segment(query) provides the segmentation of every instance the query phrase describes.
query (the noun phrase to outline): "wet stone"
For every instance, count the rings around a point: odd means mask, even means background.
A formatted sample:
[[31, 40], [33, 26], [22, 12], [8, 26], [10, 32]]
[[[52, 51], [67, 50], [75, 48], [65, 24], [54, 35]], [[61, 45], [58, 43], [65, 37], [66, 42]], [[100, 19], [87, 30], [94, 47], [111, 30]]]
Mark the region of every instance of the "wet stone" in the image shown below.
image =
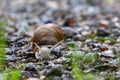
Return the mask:
[[53, 66], [52, 66], [50, 70], [48, 72], [47, 76], [61, 76], [62, 75], [63, 67], [63, 66], [58, 64]]
[[39, 78], [36, 78], [32, 77], [27, 79], [25, 80], [39, 80]]
[[6, 48], [5, 47], [6, 54], [9, 55], [13, 54], [15, 50], [16, 49]]
[[59, 58], [54, 61], [54, 63], [61, 64], [65, 63], [67, 60], [67, 58], [63, 57], [61, 57]]
[[72, 38], [76, 41], [80, 41], [83, 40], [83, 37], [79, 34], [76, 35]]
[[110, 31], [104, 28], [99, 28], [97, 31], [97, 35], [99, 36], [106, 37], [104, 36], [109, 36], [110, 35]]
[[103, 51], [103, 52], [99, 54], [106, 57], [108, 57], [114, 58], [116, 56], [114, 55], [112, 50], [105, 50], [107, 51]]
[[63, 33], [66, 39], [67, 38], [71, 38], [78, 33], [73, 29], [68, 27], [63, 27], [65, 28], [62, 28]]
[[110, 21], [104, 20], [100, 20], [99, 25], [102, 27], [108, 27], [110, 23], [108, 22]]
[[34, 64], [28, 64], [24, 67], [24, 71], [30, 71], [37, 72], [36, 68]]
[[10, 62], [15, 62], [17, 59], [18, 58], [14, 55], [6, 55], [6, 60]]
[[61, 77], [59, 76], [50, 76], [45, 79], [47, 80], [61, 80]]
[[50, 52], [53, 54], [58, 57], [61, 57], [62, 55], [61, 50], [62, 52], [63, 47], [64, 46], [60, 45], [56, 47]]

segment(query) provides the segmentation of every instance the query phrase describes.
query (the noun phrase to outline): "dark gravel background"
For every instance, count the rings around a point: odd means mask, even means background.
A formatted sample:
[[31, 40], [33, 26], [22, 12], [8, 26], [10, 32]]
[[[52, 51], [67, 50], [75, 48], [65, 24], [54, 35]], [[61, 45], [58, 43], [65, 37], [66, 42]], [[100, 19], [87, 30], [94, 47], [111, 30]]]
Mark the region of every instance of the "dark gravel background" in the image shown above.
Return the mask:
[[[116, 80], [120, 80], [120, 59], [116, 57], [116, 52], [120, 52], [120, 23], [119, 4], [119, 0], [114, 1], [112, 0], [108, 1], [104, 0], [52, 0], [54, 1], [48, 0], [3, 0], [3, 3], [0, 3], [1, 5], [0, 16], [5, 16], [7, 21], [7, 45], [8, 43], [6, 50], [6, 66], [9, 68], [15, 68], [19, 66], [20, 68], [22, 65], [22, 76], [21, 80], [25, 79], [32, 80], [42, 80], [46, 77], [46, 80], [72, 80], [73, 78], [72, 74], [71, 73], [71, 67], [67, 64], [69, 61], [67, 49], [63, 49], [59, 48], [54, 51], [58, 53], [63, 55], [61, 56], [57, 56], [59, 57], [51, 60], [43, 60], [43, 62], [41, 62], [35, 58], [34, 52], [29, 48], [28, 40], [32, 35], [35, 29], [41, 25], [43, 24], [50, 23], [52, 22], [60, 25], [62, 29], [65, 36], [66, 41], [72, 38], [81, 48], [81, 50], [85, 52], [85, 53], [89, 53], [96, 52], [101, 56], [98, 61], [95, 65], [99, 64], [103, 67], [105, 66], [101, 64], [111, 64], [106, 66], [107, 68], [110, 67], [110, 72]], [[112, 41], [107, 41], [101, 42], [95, 38], [91, 39], [86, 36], [93, 34], [97, 36], [104, 37], [108, 37], [115, 41], [115, 43], [110, 42]], [[83, 71], [85, 71], [87, 66], [83, 66]], [[97, 69], [100, 66], [96, 66]], [[114, 62], [114, 61], [118, 61], [119, 62]], [[115, 70], [112, 69], [115, 68]], [[34, 79], [32, 78], [35, 77]]]

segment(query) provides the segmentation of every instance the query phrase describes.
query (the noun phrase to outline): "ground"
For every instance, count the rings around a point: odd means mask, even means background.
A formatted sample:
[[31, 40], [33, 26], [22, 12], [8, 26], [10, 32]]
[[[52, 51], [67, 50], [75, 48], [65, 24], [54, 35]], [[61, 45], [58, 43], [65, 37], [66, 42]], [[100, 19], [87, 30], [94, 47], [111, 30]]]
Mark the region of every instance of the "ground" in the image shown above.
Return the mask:
[[[6, 31], [6, 35], [2, 35], [7, 37], [6, 38], [7, 43], [5, 49], [6, 52], [5, 57], [5, 65], [3, 73], [12, 71], [9, 75], [14, 75], [18, 76], [21, 80], [35, 80], [91, 80], [119, 80], [120, 78], [120, 25], [120, 21], [119, 16], [120, 18], [119, 9], [119, 1], [117, 0], [111, 0], [107, 1], [103, 0], [100, 1], [98, 0], [52, 0], [54, 1], [48, 0], [11, 0], [13, 1], [7, 0], [3, 0], [3, 3], [1, 3], [1, 7], [0, 14], [2, 20], [4, 18], [7, 25], [5, 27]], [[58, 47], [53, 51], [53, 55], [59, 54], [54, 58], [50, 60], [45, 60], [41, 61], [37, 59], [36, 60], [35, 54], [32, 49], [31, 49], [29, 44], [29, 40], [33, 34], [36, 28], [47, 23], [55, 23], [59, 25], [63, 32], [65, 37], [64, 43], [64, 47], [63, 45], [56, 46]], [[12, 77], [11, 79], [15, 80], [17, 80]], [[0, 79], [0, 80], [4, 80], [5, 79]]]

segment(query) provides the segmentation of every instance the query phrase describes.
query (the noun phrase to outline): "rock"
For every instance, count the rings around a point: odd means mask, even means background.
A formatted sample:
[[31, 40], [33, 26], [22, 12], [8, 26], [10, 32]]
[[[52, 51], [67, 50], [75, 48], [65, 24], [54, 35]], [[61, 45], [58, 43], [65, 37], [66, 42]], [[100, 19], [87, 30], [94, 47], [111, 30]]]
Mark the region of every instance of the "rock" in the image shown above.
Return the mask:
[[105, 37], [110, 35], [110, 31], [104, 28], [101, 28], [97, 29], [97, 35], [100, 36]]
[[71, 72], [66, 70], [65, 69], [63, 73], [66, 74], [70, 74]]
[[116, 73], [115, 80], [119, 80], [120, 78], [120, 71], [119, 69]]
[[31, 77], [27, 79], [25, 80], [42, 80], [42, 79]]
[[102, 51], [103, 51], [110, 49], [106, 46], [101, 46], [99, 49]]
[[88, 8], [86, 14], [87, 12], [87, 16], [94, 17], [98, 14], [99, 14], [100, 11], [98, 7], [94, 7], [92, 6]]
[[6, 54], [10, 55], [13, 54], [15, 49], [7, 48], [5, 48]]
[[113, 58], [116, 56], [114, 55], [112, 50], [106, 50], [100, 53], [101, 57], [102, 56]]
[[58, 2], [56, 1], [47, 1], [45, 5], [47, 6], [45, 7], [52, 8], [58, 8], [59, 6]]
[[47, 77], [50, 76], [61, 76], [62, 74], [63, 69], [63, 65], [61, 65], [57, 64], [57, 65], [52, 66], [50, 70], [48, 72]]
[[92, 32], [90, 31], [84, 30], [86, 31], [82, 31], [81, 34], [81, 35], [86, 36]]
[[113, 70], [117, 69], [117, 67], [109, 65], [110, 64], [101, 64], [103, 65], [98, 65], [94, 66], [94, 70], [95, 69], [99, 71], [102, 71], [111, 70], [109, 69]]
[[82, 36], [79, 34], [76, 35], [72, 38], [76, 41], [80, 41], [83, 40]]
[[65, 27], [63, 28], [62, 29], [63, 33], [66, 39], [67, 38], [71, 38], [78, 33], [73, 29], [69, 27]]
[[102, 5], [100, 4], [104, 1], [102, 0], [86, 0], [89, 4], [93, 6], [100, 5]]
[[46, 76], [40, 76], [40, 80], [45, 80]]
[[47, 75], [48, 71], [48, 69], [44, 69], [38, 73], [43, 76], [43, 75]]
[[73, 80], [71, 77], [64, 75], [62, 75], [62, 80]]
[[110, 23], [109, 21], [105, 20], [100, 20], [99, 25], [102, 27], [108, 27]]
[[117, 42], [120, 42], [120, 36], [117, 40]]
[[30, 63], [26, 65], [23, 70], [26, 71], [31, 71], [36, 72], [37, 71], [35, 65], [32, 63]]
[[119, 18], [115, 16], [115, 18], [114, 16], [111, 20], [111, 22], [115, 23], [119, 21]]
[[61, 80], [61, 77], [59, 76], [50, 76], [45, 79], [46, 80]]
[[61, 64], [67, 61], [67, 58], [63, 57], [59, 57], [61, 58], [56, 59], [54, 63], [59, 64]]
[[6, 27], [7, 33], [10, 34], [14, 33], [15, 32], [15, 28], [10, 27]]
[[71, 18], [67, 18], [64, 23], [63, 26], [76, 27], [77, 26], [76, 22], [77, 22], [75, 18], [69, 17]]
[[58, 46], [54, 48], [51, 52], [53, 54], [58, 57], [58, 58], [62, 56], [61, 50], [62, 52], [63, 46], [62, 45], [58, 45]]
[[10, 62], [14, 62], [18, 59], [17, 58], [14, 54], [12, 55], [6, 55], [6, 60]]
[[113, 66], [116, 66], [120, 68], [120, 59], [116, 59], [110, 62]]

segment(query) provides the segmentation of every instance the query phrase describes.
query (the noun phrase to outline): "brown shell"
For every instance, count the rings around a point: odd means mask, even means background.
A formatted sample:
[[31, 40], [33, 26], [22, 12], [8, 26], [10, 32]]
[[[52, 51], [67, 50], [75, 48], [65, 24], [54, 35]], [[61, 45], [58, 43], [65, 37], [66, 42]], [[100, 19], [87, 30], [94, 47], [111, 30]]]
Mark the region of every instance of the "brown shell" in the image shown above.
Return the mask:
[[35, 44], [42, 45], [53, 45], [64, 39], [63, 33], [60, 27], [57, 25], [53, 23], [48, 23], [50, 24], [46, 24], [41, 26], [36, 29], [31, 39], [30, 38], [30, 42], [37, 43]]

